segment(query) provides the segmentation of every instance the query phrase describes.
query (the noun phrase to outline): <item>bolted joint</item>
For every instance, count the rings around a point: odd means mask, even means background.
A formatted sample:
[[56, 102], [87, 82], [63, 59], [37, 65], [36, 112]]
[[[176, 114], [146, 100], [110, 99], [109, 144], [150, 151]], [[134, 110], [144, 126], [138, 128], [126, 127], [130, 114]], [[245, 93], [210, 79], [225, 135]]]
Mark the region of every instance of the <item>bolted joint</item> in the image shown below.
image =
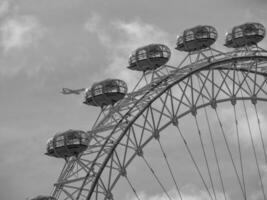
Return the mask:
[[257, 102], [257, 96], [255, 94], [251, 96], [251, 101], [253, 105], [254, 103], [254, 106]]
[[158, 83], [156, 82], [152, 82], [151, 85], [152, 87], [156, 87]]
[[193, 116], [196, 116], [197, 112], [196, 106], [194, 104], [191, 108], [191, 112]]
[[164, 80], [162, 84], [165, 86], [168, 86], [168, 80]]
[[213, 61], [211, 59], [213, 58], [209, 57], [208, 56], [207, 62], [210, 63]]
[[143, 156], [143, 152], [141, 148], [139, 147], [137, 147], [136, 152], [137, 155], [142, 157]]
[[154, 138], [158, 140], [159, 138], [159, 130], [157, 129], [155, 129], [153, 133]]
[[113, 200], [113, 193], [112, 195], [111, 191], [107, 191], [106, 194], [106, 199], [109, 200]]
[[232, 95], [234, 96], [231, 96], [231, 103], [233, 106], [236, 105], [236, 96]]
[[93, 166], [89, 172], [90, 176], [95, 177], [96, 175], [95, 168]]
[[215, 109], [217, 108], [217, 104], [216, 99], [213, 98], [210, 102], [212, 108]]
[[178, 118], [175, 116], [174, 118], [173, 116], [172, 123], [174, 126], [178, 126]]
[[125, 167], [122, 167], [120, 170], [120, 175], [124, 177], [128, 176], [127, 175], [127, 173]]

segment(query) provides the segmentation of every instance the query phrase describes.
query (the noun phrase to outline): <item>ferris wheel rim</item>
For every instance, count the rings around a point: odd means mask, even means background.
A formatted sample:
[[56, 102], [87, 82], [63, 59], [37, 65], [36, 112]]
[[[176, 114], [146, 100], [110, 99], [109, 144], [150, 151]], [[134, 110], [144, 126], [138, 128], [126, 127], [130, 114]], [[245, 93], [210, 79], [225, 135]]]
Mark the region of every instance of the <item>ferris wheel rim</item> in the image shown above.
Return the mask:
[[[116, 148], [125, 135], [126, 135], [127, 131], [146, 109], [157, 99], [169, 89], [173, 87], [176, 84], [200, 71], [209, 70], [211, 69], [216, 70], [222, 70], [227, 69], [231, 70], [244, 71], [259, 74], [257, 75], [267, 76], [267, 73], [260, 71], [253, 71], [243, 68], [222, 68], [224, 67], [213, 68], [211, 67], [226, 63], [232, 63], [236, 61], [251, 60], [263, 61], [267, 61], [267, 56], [262, 56], [255, 55], [251, 56], [242, 56], [229, 58], [221, 61], [217, 62], [210, 63], [197, 69], [194, 69], [191, 71], [168, 85], [147, 103], [145, 107], [140, 110], [127, 125], [120, 135], [114, 143], [106, 157], [102, 163], [102, 164], [95, 176], [93, 183], [90, 188], [90, 190], [86, 199], [90, 199], [93, 193], [99, 179], [104, 169]], [[171, 74], [166, 77], [162, 79], [156, 84], [151, 87], [151, 89], [146, 92], [128, 111], [121, 119], [118, 123], [112, 130], [109, 136], [104, 143], [103, 146], [99, 152], [101, 152], [108, 141], [118, 127], [120, 123], [122, 123], [125, 118], [137, 104], [143, 100], [143, 98], [165, 81], [173, 75]], [[215, 103], [227, 102], [232, 99], [226, 99], [223, 101], [219, 101]], [[267, 98], [263, 99], [256, 97], [257, 100], [262, 101], [267, 101]], [[244, 99], [240, 98], [235, 100], [251, 100], [252, 97]], [[96, 156], [93, 162], [92, 167], [97, 160], [98, 156]], [[210, 103], [202, 106], [203, 107], [210, 105]], [[83, 189], [81, 188], [80, 192]]]

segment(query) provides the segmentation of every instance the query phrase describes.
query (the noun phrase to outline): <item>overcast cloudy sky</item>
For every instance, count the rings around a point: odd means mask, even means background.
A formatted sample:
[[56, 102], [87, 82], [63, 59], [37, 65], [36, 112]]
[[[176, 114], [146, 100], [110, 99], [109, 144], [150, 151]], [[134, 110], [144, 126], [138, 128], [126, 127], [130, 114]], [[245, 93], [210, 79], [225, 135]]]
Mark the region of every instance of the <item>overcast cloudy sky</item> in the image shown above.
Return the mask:
[[[137, 47], [153, 42], [166, 43], [172, 50], [173, 63], [177, 62], [182, 54], [174, 50], [176, 36], [185, 29], [200, 24], [206, 24], [215, 26], [219, 33], [219, 38], [215, 47], [221, 50], [225, 32], [229, 30], [232, 26], [246, 22], [260, 22], [267, 27], [267, 0], [141, 0], [130, 1], [124, 0], [0, 0], [0, 200], [16, 200], [48, 193], [57, 177], [63, 164], [63, 160], [52, 159], [44, 155], [46, 144], [46, 140], [58, 131], [74, 128], [87, 130], [93, 122], [98, 109], [86, 107], [79, 96], [62, 96], [59, 92], [62, 87], [80, 88], [89, 86], [94, 82], [105, 78], [114, 77], [123, 78], [131, 84], [134, 80], [135, 74], [126, 70], [128, 55]], [[261, 45], [267, 47], [266, 41]]]

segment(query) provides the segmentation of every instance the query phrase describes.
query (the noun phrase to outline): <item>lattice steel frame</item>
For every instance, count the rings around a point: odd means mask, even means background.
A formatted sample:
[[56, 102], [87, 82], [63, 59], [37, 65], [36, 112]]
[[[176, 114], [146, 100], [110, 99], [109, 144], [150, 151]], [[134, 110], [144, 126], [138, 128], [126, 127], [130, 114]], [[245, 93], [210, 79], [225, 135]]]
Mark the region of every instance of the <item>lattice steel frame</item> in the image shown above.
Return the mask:
[[[198, 109], [208, 106], [216, 109], [217, 104], [228, 101], [234, 105], [238, 100], [250, 100], [254, 105], [259, 101], [267, 101], [267, 89], [266, 84], [267, 70], [267, 52], [261, 48], [249, 49], [238, 49], [228, 53], [223, 53], [211, 48], [199, 51], [194, 54], [188, 54], [178, 67], [175, 67], [166, 65], [154, 71], [143, 75], [144, 77], [152, 76], [151, 81], [139, 87], [129, 94], [121, 101], [113, 106], [105, 107], [91, 130], [87, 132], [93, 137], [89, 149], [77, 158], [69, 158], [66, 162], [55, 186], [53, 192], [53, 196], [57, 198], [64, 196], [64, 199], [113, 199], [112, 191], [120, 177], [127, 177], [127, 168], [136, 156], [143, 156], [143, 148], [153, 139], [159, 139], [161, 132], [170, 125], [177, 126], [179, 119], [190, 113], [196, 115]], [[143, 119], [143, 124], [138, 123], [136, 119]], [[105, 177], [101, 175], [105, 173]]]

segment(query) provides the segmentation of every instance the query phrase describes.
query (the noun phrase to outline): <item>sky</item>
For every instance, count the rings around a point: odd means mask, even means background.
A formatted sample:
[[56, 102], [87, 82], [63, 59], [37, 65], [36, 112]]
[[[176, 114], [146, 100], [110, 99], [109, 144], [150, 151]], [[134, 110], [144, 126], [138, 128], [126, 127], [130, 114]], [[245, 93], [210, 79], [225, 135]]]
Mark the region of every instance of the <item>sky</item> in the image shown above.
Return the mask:
[[[74, 129], [89, 130], [94, 121], [99, 109], [82, 105], [82, 96], [65, 96], [60, 94], [61, 87], [79, 88], [90, 87], [94, 82], [109, 78], [120, 78], [126, 80], [130, 87], [134, 84], [137, 74], [126, 69], [130, 53], [138, 47], [151, 43], [162, 43], [168, 45], [172, 51], [172, 57], [171, 64], [178, 64], [184, 54], [174, 50], [177, 35], [181, 34], [183, 30], [200, 24], [205, 24], [215, 26], [219, 34], [218, 42], [213, 47], [224, 50], [223, 43], [225, 32], [229, 31], [233, 26], [247, 22], [260, 22], [267, 27], [267, 0], [164, 0], [137, 0], [133, 1], [121, 0], [57, 0], [0, 0], [0, 199], [7, 200], [25, 199], [36, 195], [49, 193], [59, 173], [64, 161], [45, 156], [46, 140], [61, 130]], [[267, 48], [267, 39], [260, 45]]]

